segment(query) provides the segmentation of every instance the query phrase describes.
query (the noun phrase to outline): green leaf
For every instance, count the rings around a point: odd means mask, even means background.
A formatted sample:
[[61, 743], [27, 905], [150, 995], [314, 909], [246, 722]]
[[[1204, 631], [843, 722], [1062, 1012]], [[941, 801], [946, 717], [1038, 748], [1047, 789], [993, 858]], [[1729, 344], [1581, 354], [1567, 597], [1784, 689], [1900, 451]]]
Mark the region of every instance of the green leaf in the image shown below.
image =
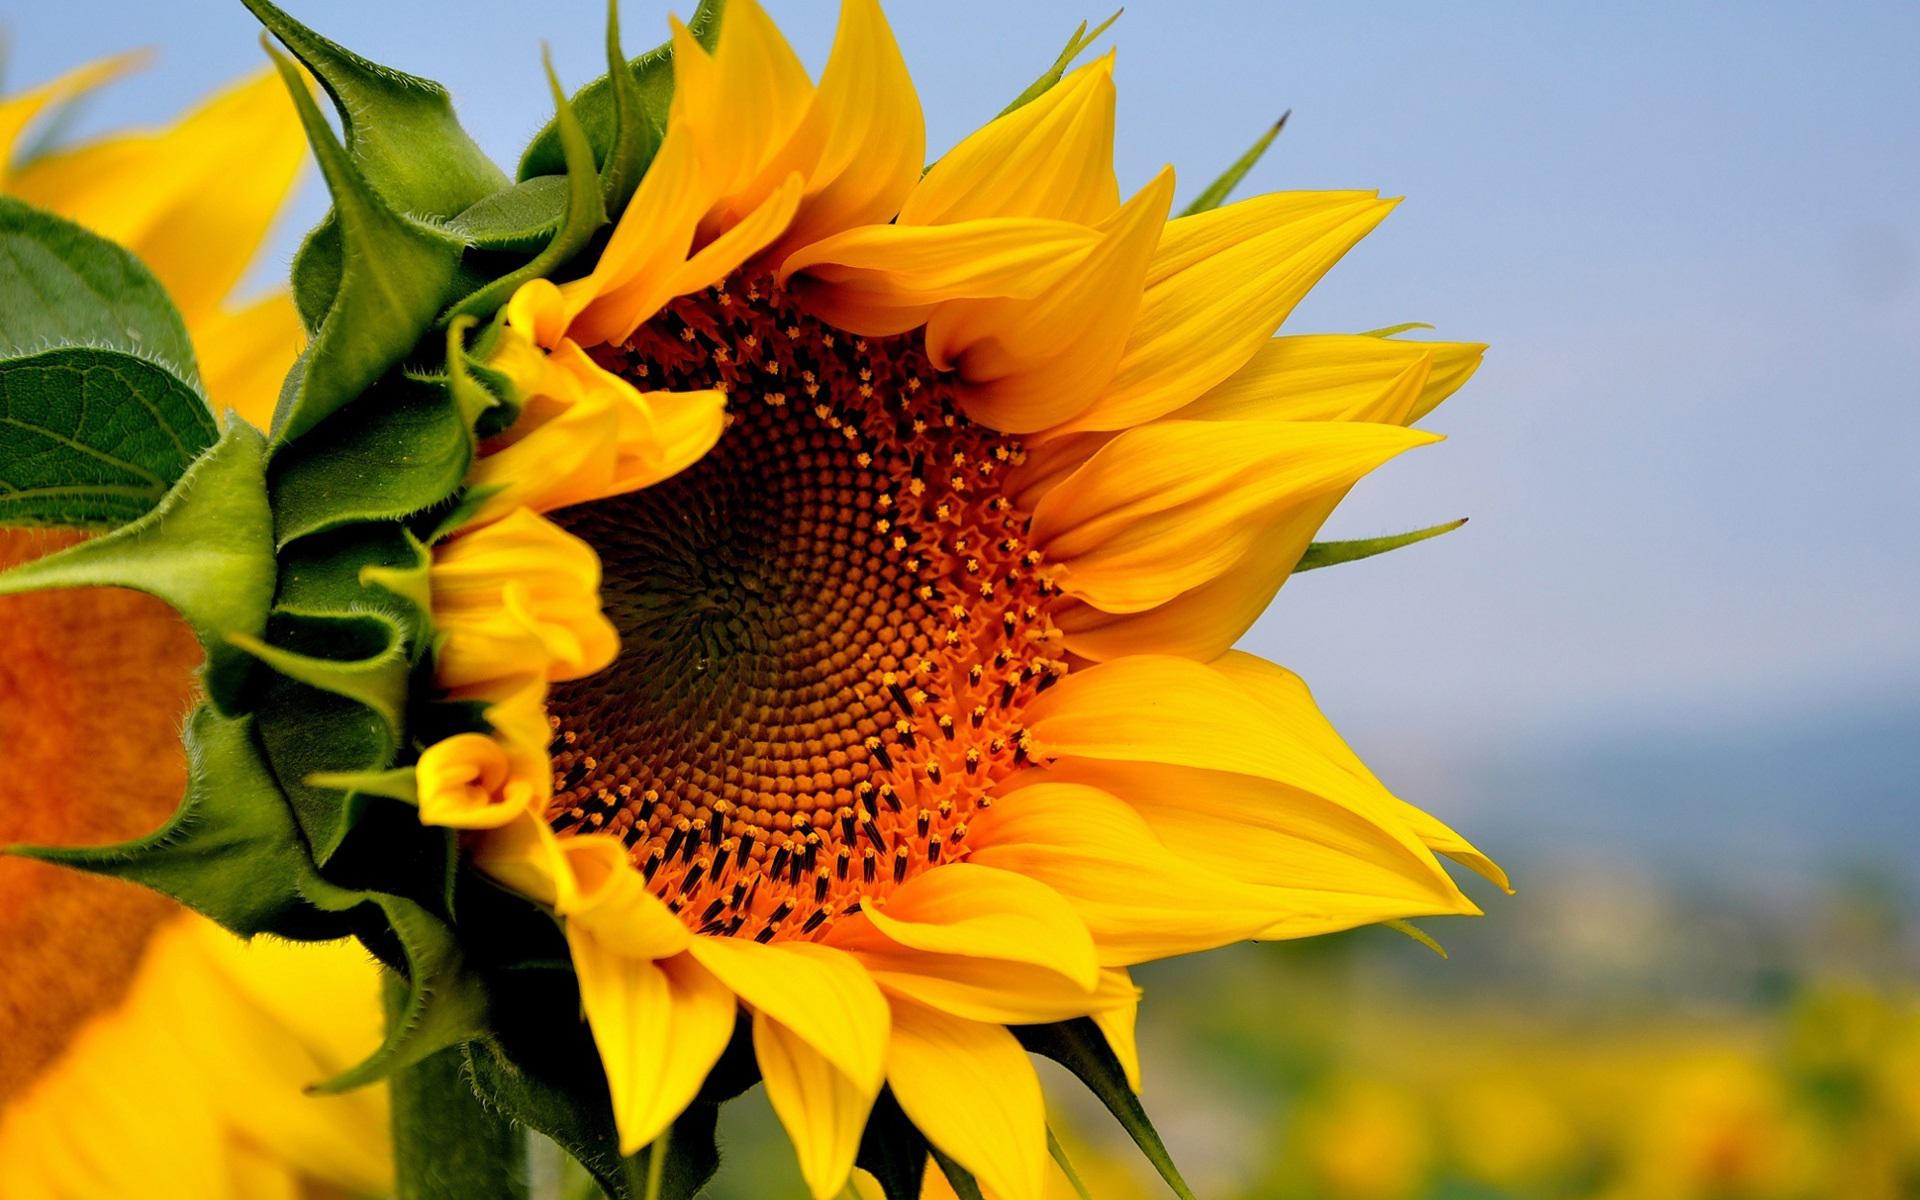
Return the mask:
[[868, 1171], [879, 1183], [887, 1200], [920, 1200], [930, 1146], [925, 1138], [906, 1116], [889, 1088], [883, 1088], [870, 1113], [856, 1157], [856, 1165]]
[[135, 882], [166, 894], [244, 937], [265, 932], [297, 938], [338, 937], [349, 931], [342, 920], [325, 917], [305, 901], [297, 883], [314, 875], [314, 868], [283, 797], [266, 766], [249, 718], [224, 718], [204, 704], [189, 717], [184, 736], [191, 771], [186, 797], [168, 824], [154, 835], [117, 845], [94, 848], [10, 847], [8, 852]]
[[270, 476], [279, 543], [284, 546], [298, 539], [358, 522], [405, 518], [448, 500], [462, 487], [473, 453], [471, 428], [446, 387], [400, 376], [386, 380], [275, 455]]
[[243, 422], [233, 421], [215, 446], [199, 458], [152, 511], [118, 529], [0, 573], [0, 595], [63, 587], [120, 586], [150, 593], [175, 608], [194, 630], [207, 654], [204, 676], [211, 699], [223, 714], [241, 711], [242, 689], [251, 672], [249, 655], [227, 642], [230, 634], [261, 635], [274, 589], [272, 522], [264, 480], [264, 445], [259, 433]]
[[933, 1160], [939, 1167], [959, 1200], [985, 1200], [975, 1178], [954, 1160], [941, 1151], [938, 1147], [929, 1143], [928, 1149]]
[[550, 275], [581, 251], [609, 218], [602, 196], [592, 150], [553, 69], [550, 52], [542, 57], [557, 112], [556, 119], [566, 162], [569, 199], [564, 221], [545, 248], [531, 261], [468, 295], [450, 310], [447, 320], [490, 315], [504, 304], [524, 282]]
[[136, 358], [163, 368], [200, 396], [201, 387], [191, 342], [181, 318], [159, 282], [130, 252], [74, 223], [11, 198], [0, 196], [0, 359], [15, 358], [62, 346], [85, 346]]
[[1060, 1168], [1080, 1200], [1092, 1200], [1089, 1192], [1073, 1166], [1064, 1148], [1058, 1140], [1050, 1123], [1047, 1128], [1047, 1142], [1050, 1155]]
[[313, 334], [324, 320], [338, 293], [343, 268], [339, 229], [331, 208], [303, 240], [294, 257], [291, 272], [291, 284], [295, 306], [308, 333]]
[[[673, 86], [671, 41], [625, 63], [639, 106], [639, 120], [631, 124], [632, 150], [623, 145], [613, 174], [630, 174], [636, 185], [663, 139]], [[577, 91], [570, 101], [604, 171], [620, 131], [611, 71]], [[516, 175], [521, 179], [565, 173], [566, 161], [556, 120], [538, 132], [523, 155]], [[701, 0], [686, 25], [697, 41], [711, 51], [717, 44], [723, 0]], [[609, 196], [609, 210], [621, 208], [626, 197]]]
[[1218, 208], [1259, 160], [1284, 128], [1290, 115], [1290, 110], [1280, 117], [1249, 149], [1181, 211], [1179, 216], [1190, 216]]
[[1056, 85], [1081, 54], [1116, 22], [1124, 10], [1117, 10], [1089, 32], [1085, 20], [1080, 23], [1050, 67], [1003, 109], [999, 115], [1004, 116], [1028, 104]]
[[1194, 1200], [1194, 1196], [1174, 1164], [1163, 1143], [1127, 1081], [1125, 1072], [1096, 1023], [1086, 1017], [1045, 1025], [1009, 1027], [1025, 1048], [1065, 1065], [1110, 1110], [1180, 1200]]
[[366, 818], [373, 802], [364, 794], [315, 784], [313, 780], [334, 775], [384, 770], [392, 765], [398, 745], [386, 720], [361, 703], [275, 672], [264, 674], [257, 683], [259, 732], [270, 762], [317, 863], [326, 866], [338, 854], [349, 833]]
[[312, 1089], [326, 1094], [347, 1091], [388, 1077], [451, 1047], [457, 1047], [481, 1035], [486, 1028], [487, 996], [479, 977], [468, 971], [451, 927], [423, 907], [407, 898], [383, 892], [342, 888], [316, 878], [307, 897], [324, 910], [339, 912], [357, 911], [382, 922], [371, 931], [375, 940], [386, 940], [380, 928], [384, 927], [405, 966], [405, 991], [381, 1045], [364, 1061]]
[[272, 626], [276, 637], [298, 636], [304, 643], [325, 645], [332, 654], [305, 653], [246, 634], [229, 634], [229, 641], [280, 674], [317, 689], [363, 704], [384, 720], [396, 745], [401, 735], [407, 701], [410, 670], [401, 625], [389, 615], [372, 612], [335, 616], [276, 616]]
[[527, 179], [486, 197], [448, 221], [448, 228], [482, 250], [533, 253], [550, 243], [567, 215], [571, 191], [569, 180], [563, 175], [544, 175]]
[[428, 606], [426, 590], [429, 559], [424, 546], [399, 523], [358, 523], [328, 534], [303, 539], [281, 552], [279, 590], [274, 606], [275, 613], [314, 616], [340, 616], [372, 610], [383, 611], [412, 623], [409, 641], [419, 641], [423, 635]]
[[1370, 557], [1434, 538], [1464, 526], [1468, 518], [1459, 519], [1396, 535], [1375, 538], [1310, 543], [1294, 569], [1294, 574]]
[[[372, 186], [335, 139], [293, 62], [268, 47], [287, 84], [332, 195], [342, 257], [340, 280], [332, 304], [284, 389], [274, 419], [273, 439], [278, 445], [301, 437], [357, 397], [412, 350], [448, 298], [458, 272], [464, 243], [448, 232], [398, 215]], [[248, 0], [259, 12], [265, 0]]]
[[394, 210], [434, 218], [448, 218], [510, 182], [461, 128], [445, 89], [437, 83], [373, 63], [312, 31], [266, 0], [242, 0], [260, 22], [312, 71], [334, 102], [346, 136], [346, 151], [354, 166]]
[[113, 351], [71, 347], [0, 361], [0, 525], [51, 525], [81, 528], [112, 528], [150, 512], [201, 452], [213, 444], [219, 433], [200, 395], [174, 375], [146, 360]]

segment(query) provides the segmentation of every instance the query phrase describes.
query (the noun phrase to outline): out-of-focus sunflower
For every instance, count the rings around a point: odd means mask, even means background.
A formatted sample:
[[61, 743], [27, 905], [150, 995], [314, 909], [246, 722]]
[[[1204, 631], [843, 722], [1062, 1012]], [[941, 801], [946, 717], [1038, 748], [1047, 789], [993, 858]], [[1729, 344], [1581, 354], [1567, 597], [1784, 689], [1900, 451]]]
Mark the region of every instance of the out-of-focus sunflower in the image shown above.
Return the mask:
[[1478, 912], [1435, 857], [1448, 854], [1505, 883], [1497, 868], [1438, 820], [1394, 797], [1350, 752], [1292, 673], [1231, 648], [1289, 575], [1329, 510], [1365, 472], [1435, 437], [1408, 429], [1472, 374], [1482, 347], [1369, 335], [1272, 337], [1304, 292], [1394, 207], [1369, 191], [1273, 194], [1171, 220], [1172, 170], [1123, 200], [1112, 169], [1112, 59], [1086, 66], [967, 138], [926, 171], [920, 103], [874, 0], [850, 0], [818, 86], [752, 0], [733, 0], [712, 54], [676, 23], [673, 98], [656, 158], [588, 273], [519, 287], [491, 364], [516, 384], [519, 417], [479, 447], [464, 525], [433, 547], [430, 580], [438, 681], [453, 697], [485, 704], [493, 729], [431, 744], [416, 770], [421, 819], [461, 829], [479, 867], [562, 916], [626, 1152], [652, 1141], [695, 1096], [746, 1008], [761, 1075], [816, 1197], [839, 1192], [883, 1084], [926, 1137], [1002, 1200], [1038, 1198], [1048, 1166], [1040, 1085], [1010, 1026], [1092, 1017], [1134, 1075], [1132, 964], [1252, 938], [1304, 937], [1386, 919]]
[[[301, 1089], [337, 1072], [378, 1038], [377, 977], [357, 947], [247, 946], [157, 894], [19, 858], [0, 857], [0, 1195], [26, 1200], [133, 1196], [290, 1197], [309, 1184], [378, 1191], [390, 1176], [382, 1093], [311, 1102]], [[0, 103], [0, 187], [124, 242], [151, 265], [185, 312], [204, 381], [217, 400], [262, 423], [301, 337], [284, 293], [234, 308], [226, 301], [296, 177], [304, 147], [297, 122], [279, 86], [259, 78], [227, 90], [164, 132], [113, 137], [37, 154], [7, 170], [33, 123], [124, 67], [124, 59], [87, 68]], [[178, 803], [187, 776], [178, 736], [200, 654], [186, 625], [157, 599], [104, 588], [60, 596], [0, 597], [0, 843], [87, 844], [134, 837], [157, 827]], [[40, 557], [77, 540], [73, 533], [0, 529], [0, 567]]]

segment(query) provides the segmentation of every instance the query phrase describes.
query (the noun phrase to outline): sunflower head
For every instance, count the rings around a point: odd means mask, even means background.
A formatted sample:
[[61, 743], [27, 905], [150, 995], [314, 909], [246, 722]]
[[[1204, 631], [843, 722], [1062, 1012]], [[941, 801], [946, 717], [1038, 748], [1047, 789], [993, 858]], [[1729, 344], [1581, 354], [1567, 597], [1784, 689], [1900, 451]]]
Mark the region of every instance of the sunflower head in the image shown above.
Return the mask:
[[[1292, 192], [1223, 203], [1272, 134], [1176, 218], [1171, 168], [1125, 197], [1113, 173], [1114, 57], [1073, 65], [1102, 30], [1081, 30], [1033, 88], [928, 167], [919, 100], [874, 0], [846, 0], [831, 56], [816, 83], [753, 0], [703, 5], [662, 47], [629, 63], [609, 29], [609, 75], [566, 98], [509, 181], [475, 150], [438, 86], [366, 63], [260, 0], [247, 2], [293, 58], [274, 51], [335, 202], [294, 261], [294, 293], [312, 338], [263, 437], [234, 420], [133, 523], [0, 581], [0, 588], [131, 582], [179, 606], [210, 651], [187, 804], [165, 838], [70, 860], [155, 883], [240, 929], [355, 933], [412, 985], [387, 1045], [337, 1083], [363, 1082], [457, 1044], [489, 1099], [566, 1144], [618, 1195], [635, 1152], [665, 1145], [672, 1179], [703, 1180], [716, 1104], [762, 1082], [816, 1197], [840, 1194], [857, 1160], [894, 1197], [916, 1195], [930, 1156], [961, 1194], [1039, 1197], [1048, 1173], [1044, 1109], [1028, 1050], [1058, 1058], [1089, 1084], [1186, 1195], [1138, 1103], [1132, 964], [1228, 944], [1477, 910], [1437, 856], [1504, 878], [1469, 842], [1383, 787], [1324, 720], [1297, 676], [1232, 648], [1290, 574], [1429, 537], [1441, 527], [1367, 544], [1314, 543], [1321, 521], [1366, 472], [1435, 437], [1409, 429], [1472, 374], [1481, 347], [1370, 334], [1273, 336], [1306, 291], [1393, 208], [1371, 191]], [[339, 107], [344, 139], [324, 121], [294, 59]]]

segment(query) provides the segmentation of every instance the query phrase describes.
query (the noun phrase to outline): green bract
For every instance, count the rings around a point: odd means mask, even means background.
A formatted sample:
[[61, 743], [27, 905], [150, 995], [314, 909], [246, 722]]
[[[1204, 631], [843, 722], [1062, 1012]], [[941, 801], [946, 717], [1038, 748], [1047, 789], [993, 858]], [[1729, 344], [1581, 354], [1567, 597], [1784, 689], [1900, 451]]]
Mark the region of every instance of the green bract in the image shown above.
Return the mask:
[[[0, 522], [84, 528], [100, 536], [0, 575], [0, 595], [60, 587], [127, 586], [153, 594], [179, 610], [205, 647], [205, 700], [186, 722], [191, 782], [173, 822], [151, 837], [103, 849], [13, 848], [16, 852], [150, 885], [238, 932], [312, 939], [356, 935], [398, 978], [387, 1042], [325, 1088], [354, 1087], [422, 1063], [440, 1079], [466, 1078], [489, 1108], [560, 1142], [613, 1197], [635, 1197], [655, 1163], [620, 1156], [603, 1073], [584, 1024], [564, 938], [547, 912], [462, 868], [455, 833], [422, 825], [413, 806], [412, 763], [435, 740], [486, 727], [474, 705], [445, 702], [433, 689], [429, 549], [476, 500], [463, 489], [478, 440], [512, 423], [520, 398], [482, 362], [500, 309], [523, 282], [580, 272], [638, 186], [663, 138], [674, 79], [670, 44], [628, 62], [608, 21], [608, 74], [566, 98], [548, 66], [557, 114], [532, 142], [511, 182], [464, 133], [440, 85], [373, 64], [309, 30], [266, 0], [243, 0], [285, 51], [268, 46], [294, 98], [333, 201], [296, 256], [291, 285], [312, 341], [285, 381], [269, 436], [208, 410], [184, 327], [156, 281], [131, 255], [69, 223], [9, 199], [0, 208]], [[1180, 1196], [1192, 1199], [1098, 1029], [1085, 1019], [1019, 1030], [1026, 1047], [1065, 1064], [1109, 1107]], [[751, 1050], [740, 1035], [674, 1128], [658, 1170], [666, 1197], [691, 1197], [714, 1171], [717, 1107], [757, 1081]], [[858, 1155], [893, 1200], [918, 1196], [931, 1149], [888, 1093], [881, 1094]], [[1393, 538], [1311, 547], [1299, 569], [1356, 559], [1445, 531], [1445, 526]], [[1057, 60], [1009, 109], [1045, 92], [1101, 31], [1081, 26]], [[1278, 124], [1193, 205], [1217, 206], [1278, 132]], [[704, 0], [688, 25], [703, 45], [715, 43], [723, 4]], [[304, 66], [335, 105], [345, 138], [336, 138], [300, 69]], [[963, 1169], [933, 1153], [961, 1196], [979, 1193]]]

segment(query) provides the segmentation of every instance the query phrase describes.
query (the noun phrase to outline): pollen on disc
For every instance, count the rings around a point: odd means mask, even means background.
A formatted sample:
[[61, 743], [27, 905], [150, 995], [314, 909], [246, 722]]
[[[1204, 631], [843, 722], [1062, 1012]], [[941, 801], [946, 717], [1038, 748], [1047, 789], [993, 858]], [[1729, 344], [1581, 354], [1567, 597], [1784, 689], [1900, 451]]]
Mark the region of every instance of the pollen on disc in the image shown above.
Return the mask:
[[715, 448], [691, 468], [655, 487], [555, 514], [602, 557], [604, 607], [622, 636], [622, 653], [611, 669], [553, 690], [555, 796], [548, 817], [558, 832], [618, 835], [652, 890], [697, 931], [770, 940], [818, 936], [867, 896], [882, 896], [933, 865], [965, 858], [967, 824], [1026, 755], [1021, 709], [1066, 670], [1047, 611], [1057, 591], [1024, 539], [1029, 521], [998, 486], [1021, 452], [1014, 440], [966, 420], [914, 335], [858, 339], [803, 314], [767, 281], [738, 279], [676, 301], [622, 345], [597, 348], [595, 358], [645, 391], [719, 389], [728, 394], [728, 427]]

